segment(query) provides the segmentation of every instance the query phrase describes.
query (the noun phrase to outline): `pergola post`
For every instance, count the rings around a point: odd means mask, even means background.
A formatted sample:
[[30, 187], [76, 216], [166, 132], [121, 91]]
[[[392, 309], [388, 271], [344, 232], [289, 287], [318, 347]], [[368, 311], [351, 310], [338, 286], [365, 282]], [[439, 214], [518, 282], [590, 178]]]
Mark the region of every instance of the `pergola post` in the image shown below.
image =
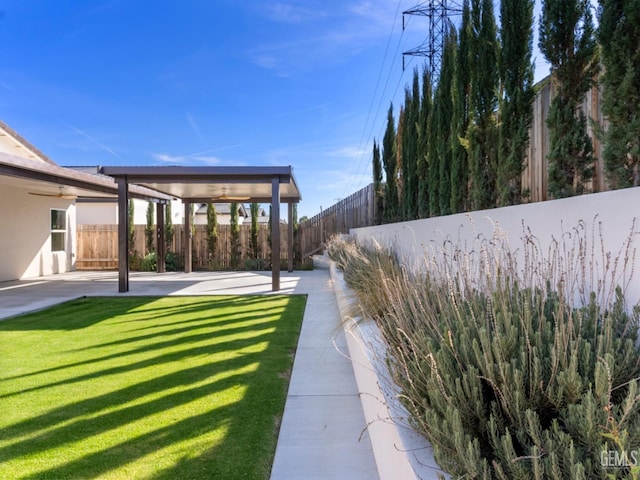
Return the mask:
[[271, 233], [272, 243], [271, 247], [272, 251], [272, 291], [280, 291], [280, 206], [280, 192], [279, 177], [272, 177], [272, 196], [271, 203], [272, 207], [271, 218]]
[[118, 192], [118, 275], [119, 293], [129, 292], [129, 250], [128, 246], [129, 234], [129, 208], [128, 210], [129, 197], [127, 177], [117, 178]]
[[289, 273], [293, 272], [293, 231], [294, 227], [293, 208], [294, 205], [293, 202], [288, 202], [288, 243], [287, 247], [288, 269]]
[[157, 273], [165, 273], [166, 269], [165, 261], [166, 251], [165, 214], [165, 204], [161, 202], [156, 204], [156, 247], [157, 269]]
[[184, 273], [192, 273], [192, 234], [191, 203], [188, 201], [184, 201], [184, 252], [183, 250], [184, 258]]

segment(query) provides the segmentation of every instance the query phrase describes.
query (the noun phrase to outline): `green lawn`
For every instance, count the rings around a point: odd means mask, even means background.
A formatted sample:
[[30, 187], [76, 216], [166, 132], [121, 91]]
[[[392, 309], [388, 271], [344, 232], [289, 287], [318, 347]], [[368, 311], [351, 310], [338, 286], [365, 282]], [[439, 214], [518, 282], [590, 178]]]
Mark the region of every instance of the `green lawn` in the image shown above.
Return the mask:
[[57, 479], [72, 478], [95, 479], [265, 479], [269, 477], [293, 359], [306, 300], [304, 296], [264, 296], [83, 298], [36, 313], [0, 321], [0, 479]]

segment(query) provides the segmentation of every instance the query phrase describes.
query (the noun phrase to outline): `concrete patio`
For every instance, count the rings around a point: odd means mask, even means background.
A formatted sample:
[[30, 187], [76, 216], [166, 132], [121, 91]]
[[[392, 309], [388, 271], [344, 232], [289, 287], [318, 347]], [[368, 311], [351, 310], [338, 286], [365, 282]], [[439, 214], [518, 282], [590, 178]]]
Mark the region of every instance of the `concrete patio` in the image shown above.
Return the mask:
[[[307, 294], [308, 298], [283, 417], [271, 476], [271, 480], [306, 479], [368, 480], [379, 478], [351, 363], [348, 358], [346, 341], [328, 269], [290, 273], [282, 272], [280, 293]], [[251, 294], [271, 294], [271, 274], [267, 272], [247, 272], [131, 273], [129, 293], [118, 293], [118, 272], [71, 272], [63, 274], [27, 280], [0, 283], [0, 319], [43, 308], [82, 296], [135, 296]]]

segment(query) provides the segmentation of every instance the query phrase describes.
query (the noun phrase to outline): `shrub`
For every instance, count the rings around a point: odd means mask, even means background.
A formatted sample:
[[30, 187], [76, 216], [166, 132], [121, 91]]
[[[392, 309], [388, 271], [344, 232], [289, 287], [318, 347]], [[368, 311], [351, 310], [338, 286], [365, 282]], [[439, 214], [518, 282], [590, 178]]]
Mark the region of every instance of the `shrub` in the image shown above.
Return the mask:
[[[521, 271], [506, 243], [494, 238], [471, 252], [447, 241], [426, 258], [426, 266], [421, 273], [410, 272], [379, 246], [364, 247], [335, 239], [327, 250], [344, 272], [345, 281], [356, 290], [364, 310], [377, 321], [388, 349], [388, 367], [400, 391], [400, 398], [410, 412], [412, 425], [432, 443], [435, 457], [442, 469], [459, 478], [557, 479], [618, 478], [638, 474], [630, 466], [607, 470], [602, 455], [637, 451], [640, 446], [640, 395], [637, 382], [640, 371], [640, 351], [636, 344], [640, 308], [626, 309], [622, 287], [616, 286], [608, 298], [606, 281], [595, 281], [598, 289], [576, 308], [575, 295], [591, 285], [583, 267], [595, 263], [585, 257], [584, 235], [573, 235], [574, 249], [558, 243], [551, 254], [553, 261], [538, 258], [541, 250], [532, 237], [525, 235], [526, 261]], [[619, 262], [606, 262], [613, 269]], [[611, 279], [618, 277], [608, 270]]]
[[129, 259], [129, 269], [133, 271], [140, 271], [141, 269], [142, 257], [137, 253], [139, 252], [135, 251], [130, 254]]
[[148, 272], [157, 270], [157, 259], [156, 252], [152, 252], [143, 257], [141, 261], [141, 270]]
[[165, 265], [166, 271], [177, 271], [184, 268], [184, 264], [183, 257], [174, 252], [167, 252], [165, 256]]
[[265, 270], [266, 264], [265, 260], [256, 258], [248, 258], [244, 260], [244, 264], [245, 270], [252, 271], [254, 271]]

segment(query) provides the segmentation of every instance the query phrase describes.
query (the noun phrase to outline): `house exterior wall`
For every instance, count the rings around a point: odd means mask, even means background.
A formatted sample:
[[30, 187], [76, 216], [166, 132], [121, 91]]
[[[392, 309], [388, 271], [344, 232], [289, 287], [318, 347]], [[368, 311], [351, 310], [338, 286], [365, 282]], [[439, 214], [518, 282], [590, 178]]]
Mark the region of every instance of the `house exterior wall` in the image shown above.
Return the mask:
[[[0, 204], [5, 207], [0, 209], [0, 223], [2, 230], [0, 237], [0, 281], [29, 278], [69, 271], [75, 269], [76, 238], [75, 232], [76, 216], [74, 201], [49, 197], [32, 196], [24, 189], [4, 185], [0, 192]], [[66, 210], [66, 219], [65, 252], [51, 252], [51, 212], [52, 208]]]
[[117, 224], [117, 204], [113, 203], [78, 203], [76, 206], [76, 220], [78, 225], [98, 225]]
[[[636, 273], [626, 288], [625, 296], [629, 306], [640, 302], [640, 250], [640, 223], [640, 187], [636, 187], [549, 201], [385, 225], [352, 229], [351, 234], [365, 244], [372, 239], [394, 251], [406, 265], [420, 269], [428, 268], [424, 259], [445, 245], [463, 245], [465, 249], [479, 251], [479, 238], [491, 239], [496, 231], [508, 244], [519, 266], [525, 264], [523, 238], [529, 231], [534, 236], [538, 253], [550, 261], [559, 261], [548, 257], [556, 242], [567, 247], [566, 254], [572, 247], [581, 248], [588, 263], [585, 271], [586, 281], [597, 282], [607, 262], [606, 253], [611, 252], [611, 263], [618, 255], [622, 256], [614, 282], [621, 285], [630, 280], [622, 273], [625, 268], [627, 277], [631, 271]], [[631, 237], [630, 248], [627, 254], [624, 249], [625, 241]], [[609, 273], [603, 280], [610, 283], [612, 277]], [[584, 226], [578, 231], [574, 230], [581, 222]], [[581, 237], [582, 245], [575, 244]], [[628, 263], [623, 262], [626, 255]]]
[[[77, 203], [77, 223], [84, 225], [113, 225], [118, 223], [118, 209], [117, 202], [111, 203]], [[143, 200], [134, 199], [134, 225], [146, 225], [146, 215], [148, 202]], [[174, 224], [181, 224], [183, 221], [183, 205], [181, 201], [172, 201], [172, 220]], [[155, 222], [155, 205], [154, 207], [154, 224]]]

